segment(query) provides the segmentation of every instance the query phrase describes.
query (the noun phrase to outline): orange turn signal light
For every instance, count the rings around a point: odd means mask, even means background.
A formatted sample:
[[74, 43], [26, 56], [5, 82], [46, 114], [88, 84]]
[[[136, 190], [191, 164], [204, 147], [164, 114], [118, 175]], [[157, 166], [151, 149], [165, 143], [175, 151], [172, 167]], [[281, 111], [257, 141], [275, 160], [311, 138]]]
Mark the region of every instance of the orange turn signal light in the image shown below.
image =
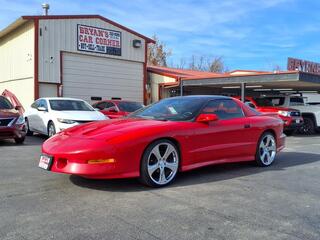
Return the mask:
[[88, 164], [99, 164], [110, 163], [114, 163], [115, 161], [115, 159], [111, 158], [109, 159], [102, 159], [88, 160]]

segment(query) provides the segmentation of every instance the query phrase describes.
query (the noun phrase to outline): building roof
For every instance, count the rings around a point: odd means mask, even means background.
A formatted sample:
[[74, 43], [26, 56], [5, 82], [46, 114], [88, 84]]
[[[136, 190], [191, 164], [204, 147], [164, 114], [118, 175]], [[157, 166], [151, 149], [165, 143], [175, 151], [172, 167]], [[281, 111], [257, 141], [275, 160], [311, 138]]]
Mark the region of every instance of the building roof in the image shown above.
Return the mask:
[[298, 71], [286, 71], [280, 72], [282, 71], [274, 72], [269, 71], [251, 70], [234, 70], [229, 72], [221, 73], [208, 72], [204, 71], [193, 70], [181, 69], [171, 68], [156, 66], [148, 66], [147, 69], [150, 72], [165, 76], [171, 77], [177, 79], [175, 80], [180, 80], [180, 79], [184, 80], [193, 79], [191, 80], [197, 79], [218, 78], [224, 77], [243, 76], [262, 75], [267, 74], [284, 73], [288, 73], [292, 72], [296, 73]]
[[215, 77], [219, 77], [224, 75], [224, 73], [217, 73], [201, 71], [193, 70], [180, 69], [163, 67], [157, 66], [148, 66], [147, 68], [148, 72], [156, 73], [157, 74], [174, 78], [178, 80], [178, 79], [190, 77], [211, 77], [209, 78]]
[[46, 15], [38, 16], [40, 15], [37, 15], [33, 16], [22, 16], [2, 30], [0, 32], [0, 38], [1, 38], [12, 31], [25, 23], [30, 20], [41, 19], [46, 19], [44, 20], [51, 19], [89, 19], [96, 18], [109, 23], [117, 27], [133, 34], [144, 39], [148, 43], [154, 43], [156, 42], [152, 39], [147, 37], [139, 33], [115, 22], [102, 16], [98, 15]]

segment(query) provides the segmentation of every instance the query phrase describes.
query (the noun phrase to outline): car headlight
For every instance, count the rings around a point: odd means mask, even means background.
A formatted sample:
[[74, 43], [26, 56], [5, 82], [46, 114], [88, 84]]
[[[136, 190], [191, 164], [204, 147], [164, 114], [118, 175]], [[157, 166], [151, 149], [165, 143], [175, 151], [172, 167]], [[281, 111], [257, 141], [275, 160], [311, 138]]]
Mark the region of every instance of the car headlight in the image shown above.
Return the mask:
[[25, 120], [23, 116], [19, 116], [19, 118], [17, 120], [15, 124], [21, 125], [25, 123]]
[[286, 117], [290, 116], [290, 112], [286, 111], [280, 111], [282, 110], [278, 111], [278, 114]]
[[57, 118], [57, 119], [60, 123], [71, 124], [72, 124], [76, 123], [76, 121], [67, 119]]

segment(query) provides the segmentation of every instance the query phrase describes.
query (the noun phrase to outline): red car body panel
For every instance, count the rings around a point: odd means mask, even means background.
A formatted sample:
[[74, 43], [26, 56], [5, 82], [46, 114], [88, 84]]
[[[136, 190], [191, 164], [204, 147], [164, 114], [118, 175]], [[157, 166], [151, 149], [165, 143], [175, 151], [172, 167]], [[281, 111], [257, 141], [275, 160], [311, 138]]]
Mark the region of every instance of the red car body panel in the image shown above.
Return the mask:
[[[274, 133], [277, 144], [277, 152], [284, 148], [285, 136], [283, 132], [283, 122], [279, 119], [254, 113], [251, 109], [238, 101], [247, 117], [227, 120], [220, 120], [208, 123], [164, 121], [132, 118], [115, 119], [81, 125], [66, 130], [47, 140], [42, 147], [43, 155], [53, 156], [53, 163], [50, 171], [78, 175], [88, 178], [104, 179], [138, 177], [140, 173], [140, 164], [143, 153], [149, 144], [159, 139], [169, 139], [176, 143], [179, 147], [181, 161], [180, 166], [180, 171], [185, 171], [213, 164], [254, 160], [258, 141], [262, 134], [267, 130]], [[89, 160], [113, 159], [111, 163], [89, 164]], [[246, 126], [251, 126], [247, 130]]]

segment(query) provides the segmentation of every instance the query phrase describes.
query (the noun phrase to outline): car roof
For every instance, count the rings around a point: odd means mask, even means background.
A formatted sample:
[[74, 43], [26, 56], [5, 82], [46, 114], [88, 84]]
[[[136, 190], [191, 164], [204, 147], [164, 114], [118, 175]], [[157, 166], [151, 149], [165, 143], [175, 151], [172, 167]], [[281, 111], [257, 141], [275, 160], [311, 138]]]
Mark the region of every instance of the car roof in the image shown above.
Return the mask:
[[81, 99], [72, 98], [60, 97], [43, 97], [45, 98], [40, 98], [38, 99], [51, 100], [70, 100], [81, 101], [85, 101]]
[[222, 99], [232, 99], [231, 97], [218, 95], [191, 95], [187, 96], [183, 96], [173, 97], [175, 99], [182, 99], [186, 98], [201, 99], [211, 100]]

